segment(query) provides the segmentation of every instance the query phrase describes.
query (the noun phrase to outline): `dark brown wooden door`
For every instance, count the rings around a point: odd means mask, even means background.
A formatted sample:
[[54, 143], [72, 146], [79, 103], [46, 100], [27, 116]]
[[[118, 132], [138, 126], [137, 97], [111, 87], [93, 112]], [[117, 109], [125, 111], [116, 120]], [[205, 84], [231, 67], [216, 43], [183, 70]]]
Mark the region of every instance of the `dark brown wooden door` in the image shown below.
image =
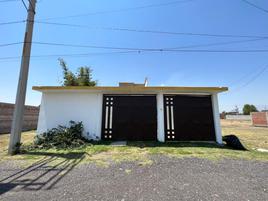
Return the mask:
[[153, 141], [157, 139], [157, 115], [156, 100], [156, 96], [149, 95], [145, 96], [133, 95], [134, 96], [126, 95], [127, 96], [119, 95], [105, 95], [104, 97], [103, 108], [102, 139], [107, 140], [117, 140], [140, 141], [147, 141], [145, 140]]
[[165, 131], [165, 139], [168, 141], [215, 141], [215, 133], [213, 116], [211, 96], [202, 96], [180, 95], [164, 95]]

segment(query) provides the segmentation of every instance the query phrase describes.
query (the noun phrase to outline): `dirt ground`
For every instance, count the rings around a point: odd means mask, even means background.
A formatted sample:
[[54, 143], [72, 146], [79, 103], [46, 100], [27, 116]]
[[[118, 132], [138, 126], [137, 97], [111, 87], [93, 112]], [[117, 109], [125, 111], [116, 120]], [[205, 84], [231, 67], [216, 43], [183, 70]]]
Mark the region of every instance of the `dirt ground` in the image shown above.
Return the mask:
[[222, 130], [223, 135], [225, 135], [234, 134], [238, 136], [242, 142], [243, 143], [248, 147], [252, 149], [262, 148], [264, 149], [268, 149], [268, 127], [256, 127], [252, 126], [251, 121], [247, 121], [229, 120], [221, 120]]

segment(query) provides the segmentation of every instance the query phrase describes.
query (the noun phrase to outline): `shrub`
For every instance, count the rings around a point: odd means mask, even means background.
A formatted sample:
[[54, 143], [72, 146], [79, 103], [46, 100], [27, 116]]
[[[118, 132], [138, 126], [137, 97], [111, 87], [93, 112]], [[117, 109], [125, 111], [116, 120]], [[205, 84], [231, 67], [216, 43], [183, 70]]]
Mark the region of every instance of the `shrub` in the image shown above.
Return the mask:
[[56, 128], [51, 129], [46, 132], [36, 136], [34, 141], [34, 145], [39, 148], [68, 148], [77, 147], [85, 144], [88, 141], [82, 136], [83, 130], [83, 124], [82, 122], [78, 122], [70, 121], [68, 126], [62, 126], [60, 125]]

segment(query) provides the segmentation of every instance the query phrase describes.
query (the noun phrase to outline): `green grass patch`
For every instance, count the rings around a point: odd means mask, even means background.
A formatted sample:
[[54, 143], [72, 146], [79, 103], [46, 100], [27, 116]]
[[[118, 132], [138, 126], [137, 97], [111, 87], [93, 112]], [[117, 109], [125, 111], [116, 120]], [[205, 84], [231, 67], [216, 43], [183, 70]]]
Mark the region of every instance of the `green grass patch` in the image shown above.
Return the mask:
[[[24, 147], [23, 153], [12, 157], [12, 159], [24, 161], [26, 166], [37, 162], [41, 160], [45, 160], [49, 159], [47, 165], [52, 167], [61, 165], [62, 164], [66, 164], [66, 162], [75, 164], [82, 163], [92, 163], [98, 166], [107, 167], [113, 163], [130, 162], [134, 162], [140, 165], [150, 165], [153, 163], [152, 156], [157, 155], [161, 155], [169, 157], [183, 158], [188, 157], [203, 158], [211, 160], [218, 160], [227, 158], [236, 159], [268, 161], [268, 153], [264, 153], [252, 150], [248, 151], [237, 151], [224, 146], [219, 146], [213, 143], [182, 143], [176, 142], [170, 143], [148, 142], [130, 142], [125, 146], [113, 146], [106, 143], [99, 142], [95, 144], [87, 144], [77, 148], [67, 149], [35, 149]], [[10, 159], [10, 156], [6, 156], [6, 159]]]
[[256, 151], [255, 148], [261, 148], [268, 149], [268, 128], [252, 127], [249, 122], [243, 122], [223, 120], [222, 125], [223, 135], [233, 134], [237, 135], [242, 142], [250, 151], [239, 151], [220, 146], [214, 143], [199, 143], [169, 142], [165, 143], [155, 142], [128, 142], [126, 146], [111, 146], [109, 142], [98, 141], [98, 142], [87, 143], [82, 146], [70, 149], [29, 149], [35, 135], [35, 131], [25, 132], [22, 135], [22, 141], [25, 146], [26, 144], [26, 150], [21, 154], [13, 156], [7, 156], [7, 149], [9, 136], [8, 134], [0, 135], [0, 161], [13, 160], [18, 160], [27, 165], [44, 160], [48, 160], [48, 165], [54, 166], [58, 164], [62, 165], [68, 161], [71, 163], [92, 163], [100, 166], [107, 167], [113, 163], [120, 163], [125, 161], [134, 162], [143, 165], [150, 165], [153, 163], [152, 156], [159, 154], [163, 156], [180, 158], [191, 157], [203, 158], [211, 160], [218, 160], [226, 158], [237, 159], [251, 160], [268, 161], [268, 153]]

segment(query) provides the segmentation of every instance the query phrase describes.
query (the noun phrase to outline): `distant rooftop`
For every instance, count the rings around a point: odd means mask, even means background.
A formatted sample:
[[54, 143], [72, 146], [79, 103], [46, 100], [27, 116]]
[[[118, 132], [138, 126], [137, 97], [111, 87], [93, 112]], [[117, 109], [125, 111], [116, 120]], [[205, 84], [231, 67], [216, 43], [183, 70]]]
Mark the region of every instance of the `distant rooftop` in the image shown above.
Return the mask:
[[145, 78], [145, 79], [144, 83], [140, 83], [128, 82], [119, 82], [119, 87], [147, 87], [148, 85], [148, 78]]
[[140, 86], [141, 87], [145, 87], [145, 83], [141, 83], [127, 82], [119, 82], [119, 87], [136, 87]]

